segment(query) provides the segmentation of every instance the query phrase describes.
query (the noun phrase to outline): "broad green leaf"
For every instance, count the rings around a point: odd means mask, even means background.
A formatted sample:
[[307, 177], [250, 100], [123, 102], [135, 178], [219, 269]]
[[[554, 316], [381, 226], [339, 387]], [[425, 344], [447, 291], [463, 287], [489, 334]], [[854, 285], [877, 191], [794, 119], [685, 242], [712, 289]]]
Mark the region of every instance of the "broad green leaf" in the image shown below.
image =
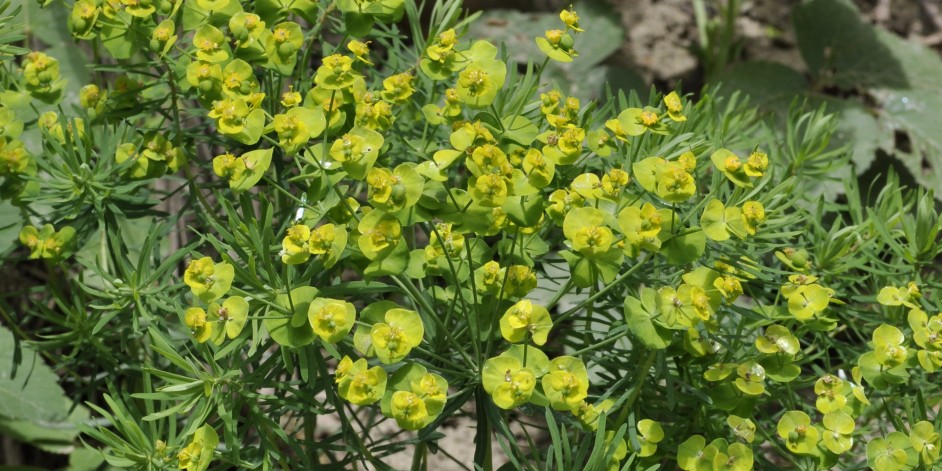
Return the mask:
[[938, 89], [922, 91], [908, 90], [878, 90], [873, 93], [882, 106], [880, 125], [885, 129], [903, 131], [910, 140], [913, 151], [907, 152], [900, 149], [895, 149], [894, 155], [909, 171], [918, 183], [934, 190], [938, 195], [942, 190], [942, 138], [937, 131], [942, 124], [942, 93]]
[[65, 422], [69, 414], [69, 401], [58, 383], [59, 378], [44, 362], [42, 358], [26, 344], [16, 342], [12, 332], [0, 325], [0, 416], [10, 419], [34, 422]]
[[795, 96], [803, 94], [808, 88], [808, 82], [804, 75], [800, 72], [780, 63], [757, 61], [750, 61], [735, 64], [720, 73], [716, 80], [720, 85], [720, 94], [729, 95], [737, 92], [749, 96], [750, 102], [758, 106], [775, 110], [787, 110]]
[[272, 148], [269, 149], [249, 151], [239, 157], [245, 161], [246, 170], [241, 178], [234, 180], [230, 180], [229, 185], [235, 191], [243, 191], [253, 187], [264, 175], [270, 166], [273, 152]]
[[905, 88], [908, 84], [907, 78], [891, 50], [878, 36], [875, 28], [865, 23], [852, 3], [846, 0], [814, 0], [796, 8], [791, 12], [800, 50], [811, 73], [816, 76], [823, 76], [839, 87], [846, 90], [872, 87]]
[[504, 138], [514, 142], [523, 146], [529, 146], [535, 139], [539, 132], [538, 127], [528, 119], [522, 116], [509, 116], [502, 118], [501, 123], [504, 129], [503, 136]]
[[316, 336], [308, 321], [308, 310], [311, 303], [318, 293], [317, 289], [313, 287], [301, 287], [291, 290], [290, 297], [286, 294], [276, 295], [274, 302], [278, 305], [290, 310], [292, 305], [294, 310], [290, 317], [275, 311], [269, 312], [263, 323], [273, 339], [280, 345], [297, 348], [311, 343]]
[[[12, 420], [0, 417], [0, 431], [19, 441], [34, 445], [47, 452], [59, 454], [68, 454], [74, 452], [79, 430], [76, 425], [89, 419], [89, 413], [87, 408], [80, 406], [75, 408], [66, 420], [52, 422], [46, 421]], [[71, 400], [63, 396], [64, 406], [68, 409], [72, 404]]]
[[661, 253], [666, 256], [668, 263], [675, 265], [683, 265], [694, 261], [700, 258], [704, 254], [706, 243], [706, 234], [698, 227], [694, 227], [687, 229], [681, 228], [686, 234], [671, 237], [662, 244]]
[[[650, 348], [657, 349], [663, 349], [670, 345], [673, 334], [671, 330], [665, 328], [653, 322], [652, 318], [658, 315], [657, 309], [653, 306], [654, 300], [649, 301], [653, 310], [649, 311], [639, 299], [630, 296], [625, 298], [624, 307], [624, 313], [626, 322], [633, 335], [645, 345]], [[648, 288], [643, 288], [641, 293], [642, 299], [646, 294], [650, 296], [656, 296], [656, 292], [652, 289]]]

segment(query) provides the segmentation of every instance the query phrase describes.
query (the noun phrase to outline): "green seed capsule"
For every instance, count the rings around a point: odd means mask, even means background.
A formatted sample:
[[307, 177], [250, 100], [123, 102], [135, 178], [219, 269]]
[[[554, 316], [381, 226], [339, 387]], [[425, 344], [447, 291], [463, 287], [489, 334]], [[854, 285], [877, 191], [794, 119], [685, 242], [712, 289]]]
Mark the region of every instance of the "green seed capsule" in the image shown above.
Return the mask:
[[278, 54], [283, 57], [286, 57], [294, 53], [297, 49], [292, 45], [287, 43], [283, 43], [278, 46]]
[[400, 202], [404, 200], [406, 195], [406, 186], [401, 183], [397, 183], [393, 185], [391, 193], [390, 198], [393, 202]]
[[203, 93], [207, 93], [211, 92], [214, 88], [214, 83], [213, 81], [208, 79], [204, 79], [199, 82], [199, 87], [200, 89]]
[[569, 34], [564, 34], [560, 40], [559, 44], [561, 48], [568, 50], [572, 48], [574, 44], [574, 38]]

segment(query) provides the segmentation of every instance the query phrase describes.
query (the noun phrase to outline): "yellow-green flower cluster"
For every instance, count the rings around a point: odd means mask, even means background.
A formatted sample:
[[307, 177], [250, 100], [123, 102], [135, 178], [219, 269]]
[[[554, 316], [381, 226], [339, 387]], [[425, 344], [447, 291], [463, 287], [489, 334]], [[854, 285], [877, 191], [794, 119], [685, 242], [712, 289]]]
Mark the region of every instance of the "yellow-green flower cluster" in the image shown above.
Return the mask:
[[23, 84], [27, 93], [37, 99], [46, 103], [55, 103], [61, 96], [65, 82], [61, 78], [58, 60], [42, 52], [34, 51], [26, 55], [22, 67]]
[[178, 452], [176, 456], [178, 469], [189, 471], [205, 471], [209, 466], [214, 456], [215, 449], [219, 443], [219, 438], [217, 432], [210, 425], [206, 424], [196, 429], [193, 434], [189, 443]]
[[321, 262], [325, 268], [330, 268], [338, 261], [347, 244], [348, 233], [344, 226], [327, 223], [313, 229], [304, 224], [297, 224], [288, 228], [282, 243], [282, 250], [281, 259], [283, 263], [291, 265], [305, 263], [312, 257]]
[[942, 313], [929, 317], [922, 309], [913, 308], [908, 315], [908, 323], [913, 332], [913, 340], [919, 348], [916, 353], [919, 364], [925, 371], [932, 373], [942, 368]]
[[20, 137], [24, 129], [24, 124], [22, 120], [18, 119], [14, 110], [0, 105], [0, 176], [10, 179], [21, 180], [24, 176], [36, 174], [36, 164], [29, 154], [23, 142]]
[[823, 314], [825, 310], [832, 301], [834, 291], [815, 282], [819, 279], [812, 275], [797, 274], [789, 276], [789, 282], [781, 287], [781, 295], [787, 299], [788, 312], [796, 319], [800, 321], [808, 321]]
[[425, 329], [423, 321], [416, 311], [405, 309], [387, 301], [381, 301], [365, 307], [361, 315], [360, 325], [354, 335], [353, 341], [357, 350], [367, 357], [377, 357], [383, 364], [393, 364], [405, 359], [414, 348], [419, 346], [423, 340]]
[[758, 231], [758, 226], [766, 220], [765, 208], [760, 201], [747, 201], [740, 207], [726, 207], [718, 200], [712, 199], [706, 206], [700, 220], [700, 224], [708, 238], [717, 241], [723, 241], [729, 239], [731, 234], [741, 239], [755, 235]]
[[769, 160], [768, 155], [763, 152], [756, 150], [751, 153], [744, 159], [741, 158], [728, 149], [719, 149], [711, 155], [711, 160], [719, 171], [737, 186], [747, 188], [753, 187], [755, 180], [762, 177], [768, 168], [769, 164]]
[[[409, 430], [417, 430], [428, 425], [441, 414], [447, 399], [448, 382], [442, 377], [427, 371], [425, 367], [414, 363], [403, 364], [390, 378], [381, 366], [368, 367], [367, 359], [362, 358], [355, 361], [345, 356], [338, 365], [335, 375], [339, 396], [356, 405], [368, 405], [380, 401], [383, 414], [395, 420], [400, 427]], [[421, 342], [424, 330], [421, 320], [416, 312], [400, 308], [389, 302], [383, 301], [369, 306], [363, 311], [362, 324], [354, 336], [354, 344], [359, 351], [368, 356], [375, 356], [384, 364], [398, 363], [407, 356], [410, 350]]]
[[157, 178], [168, 173], [174, 173], [186, 164], [186, 158], [182, 149], [176, 146], [161, 133], [152, 131], [147, 133], [137, 142], [129, 142], [120, 144], [115, 155], [115, 162], [124, 166], [126, 174], [131, 178], [138, 179]]
[[387, 379], [387, 373], [383, 368], [376, 366], [369, 368], [366, 359], [359, 359], [354, 361], [346, 355], [339, 363], [336, 369], [335, 378], [339, 394], [342, 398], [355, 405], [367, 405], [375, 403], [382, 399], [386, 389]]
[[724, 438], [716, 438], [708, 444], [702, 435], [693, 435], [679, 445], [677, 453], [677, 464], [679, 468], [685, 471], [716, 470], [733, 471], [747, 471], [753, 469], [754, 461], [753, 451], [748, 445], [736, 442], [730, 443]]
[[549, 406], [560, 411], [571, 411], [584, 415], [586, 407], [584, 401], [587, 397], [589, 384], [587, 369], [580, 359], [569, 356], [562, 356], [549, 360], [545, 353], [532, 346], [520, 345], [512, 347], [503, 353], [486, 361], [482, 370], [482, 381], [485, 391], [490, 394], [496, 405], [504, 409], [512, 409], [528, 402]]
[[72, 249], [72, 242], [76, 232], [74, 228], [70, 226], [64, 226], [60, 230], [56, 231], [53, 225], [47, 224], [40, 229], [30, 225], [25, 226], [20, 232], [18, 237], [20, 242], [30, 250], [29, 259], [42, 259], [47, 260], [52, 263], [56, 263], [62, 260]]
[[584, 31], [579, 25], [579, 16], [571, 7], [570, 9], [561, 11], [559, 17], [563, 24], [563, 29], [552, 29], [546, 31], [544, 37], [539, 37], [535, 39], [536, 43], [542, 52], [546, 54], [548, 58], [560, 62], [571, 62], [578, 54], [574, 48], [574, 39], [573, 35]]
[[250, 307], [248, 301], [240, 296], [231, 296], [222, 300], [229, 292], [235, 275], [234, 267], [227, 262], [215, 262], [209, 257], [191, 260], [184, 274], [184, 281], [195, 298], [207, 304], [207, 308], [195, 306], [188, 308], [184, 313], [184, 323], [190, 330], [197, 342], [202, 343], [210, 341], [219, 346], [226, 338], [233, 339], [239, 336], [247, 321]]
[[401, 428], [408, 430], [417, 430], [423, 428], [433, 422], [443, 411], [447, 398], [448, 383], [444, 378], [436, 374], [428, 372], [423, 366], [416, 364], [409, 364], [400, 369], [391, 380], [389, 389], [383, 399], [382, 408], [385, 415], [394, 419]]

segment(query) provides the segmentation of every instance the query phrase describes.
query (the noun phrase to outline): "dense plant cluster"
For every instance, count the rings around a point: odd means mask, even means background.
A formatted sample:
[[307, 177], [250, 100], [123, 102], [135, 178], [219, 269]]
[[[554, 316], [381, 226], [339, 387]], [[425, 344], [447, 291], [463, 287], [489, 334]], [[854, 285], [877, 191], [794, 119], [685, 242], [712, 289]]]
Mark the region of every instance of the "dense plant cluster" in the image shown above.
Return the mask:
[[[540, 79], [548, 63], [577, 61], [581, 28], [576, 9], [561, 11], [559, 26], [534, 39], [545, 58], [526, 64], [509, 63], [500, 45], [468, 36], [460, 1], [436, 1], [425, 13], [407, 0], [192, 0], [47, 2], [50, 9], [68, 9], [68, 30], [96, 57], [94, 83], [67, 83], [56, 56], [13, 48], [4, 60], [0, 101], [0, 168], [3, 196], [19, 212], [19, 248], [4, 263], [44, 260], [45, 285], [3, 299], [19, 313], [3, 317], [13, 335], [52, 363], [72, 401], [70, 422], [110, 466], [153, 469], [387, 467], [386, 457], [404, 449], [413, 454], [413, 469], [427, 468], [450, 421], [469, 416], [475, 424], [474, 468], [490, 470], [499, 455], [510, 469], [644, 469], [723, 470], [828, 468], [892, 470], [937, 469], [942, 442], [937, 369], [942, 368], [942, 316], [936, 294], [940, 223], [932, 193], [902, 190], [891, 175], [880, 192], [844, 180], [845, 197], [830, 202], [816, 196], [835, 168], [848, 164], [845, 150], [829, 143], [836, 126], [831, 115], [795, 104], [782, 128], [765, 126], [745, 98], [704, 95], [695, 102], [676, 93], [609, 92], [607, 101], [586, 103]], [[27, 421], [0, 407], [2, 420]], [[75, 443], [75, 433], [51, 441]]]

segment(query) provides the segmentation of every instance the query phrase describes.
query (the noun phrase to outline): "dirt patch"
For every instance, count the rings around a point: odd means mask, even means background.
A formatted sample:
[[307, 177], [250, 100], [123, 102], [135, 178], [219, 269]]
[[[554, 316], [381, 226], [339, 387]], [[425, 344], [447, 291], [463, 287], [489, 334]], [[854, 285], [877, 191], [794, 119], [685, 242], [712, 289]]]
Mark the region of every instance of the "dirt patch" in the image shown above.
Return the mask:
[[[672, 87], [681, 80], [689, 90], [703, 83], [703, 71], [697, 52], [699, 42], [694, 3], [689, 0], [607, 0], [619, 13], [626, 33], [624, 43], [612, 61], [637, 71], [647, 82]], [[741, 1], [735, 21], [735, 42], [739, 51], [732, 59], [736, 61], [759, 60], [780, 63], [802, 72], [806, 70], [792, 26], [791, 9], [803, 2], [796, 0], [761, 0], [757, 1]], [[923, 43], [942, 51], [942, 8], [936, 0], [854, 0], [864, 19], [903, 37]], [[707, 17], [718, 21], [726, 2], [706, 1]]]

